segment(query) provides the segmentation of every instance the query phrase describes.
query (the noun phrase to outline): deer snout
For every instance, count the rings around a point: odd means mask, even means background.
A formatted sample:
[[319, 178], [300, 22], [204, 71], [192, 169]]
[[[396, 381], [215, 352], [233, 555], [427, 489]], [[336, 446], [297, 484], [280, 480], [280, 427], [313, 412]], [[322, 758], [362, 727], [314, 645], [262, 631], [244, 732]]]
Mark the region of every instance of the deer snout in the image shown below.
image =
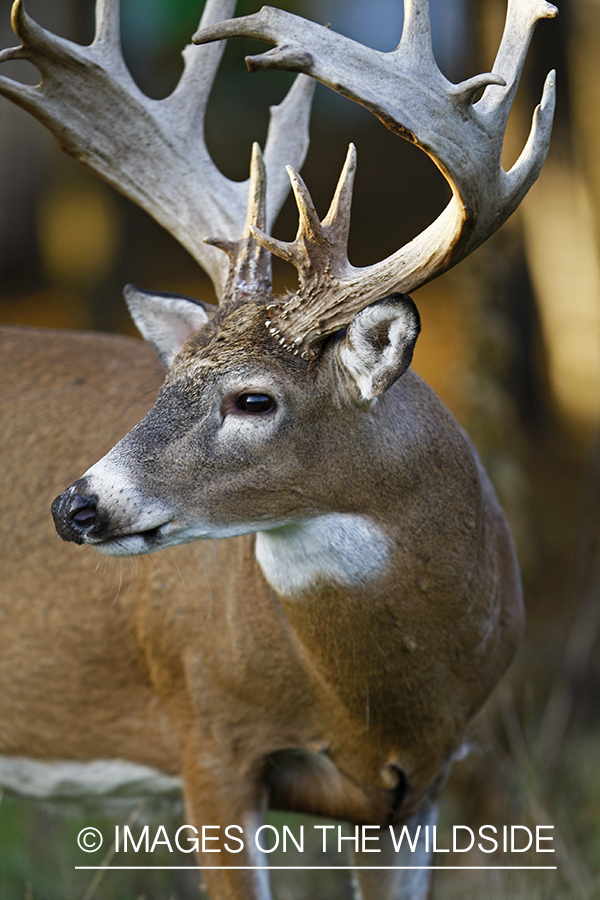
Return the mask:
[[85, 493], [86, 487], [85, 479], [82, 479], [71, 486], [54, 500], [51, 508], [57, 532], [62, 539], [80, 544], [84, 543], [86, 537], [98, 523], [98, 501], [95, 495]]

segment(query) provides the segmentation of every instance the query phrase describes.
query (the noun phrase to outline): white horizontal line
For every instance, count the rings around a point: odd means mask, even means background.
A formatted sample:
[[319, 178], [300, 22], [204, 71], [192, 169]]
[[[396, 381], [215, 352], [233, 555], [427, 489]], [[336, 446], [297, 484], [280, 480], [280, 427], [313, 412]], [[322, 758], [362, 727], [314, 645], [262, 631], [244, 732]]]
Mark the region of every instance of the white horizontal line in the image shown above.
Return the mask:
[[508, 871], [521, 870], [556, 870], [558, 866], [434, 866], [293, 866], [288, 866], [75, 866], [75, 870], [211, 870], [288, 870], [292, 871], [333, 870], [447, 870], [465, 871], [472, 870], [504, 870]]

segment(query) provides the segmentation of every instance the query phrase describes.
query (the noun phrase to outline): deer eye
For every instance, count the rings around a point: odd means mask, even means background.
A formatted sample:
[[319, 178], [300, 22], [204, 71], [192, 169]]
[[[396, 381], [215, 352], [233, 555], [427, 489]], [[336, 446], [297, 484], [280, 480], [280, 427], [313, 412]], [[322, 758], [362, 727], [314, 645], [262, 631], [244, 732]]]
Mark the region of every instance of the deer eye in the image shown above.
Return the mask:
[[268, 395], [260, 393], [243, 393], [237, 398], [235, 406], [238, 411], [248, 414], [265, 414], [273, 411], [276, 405], [274, 399]]

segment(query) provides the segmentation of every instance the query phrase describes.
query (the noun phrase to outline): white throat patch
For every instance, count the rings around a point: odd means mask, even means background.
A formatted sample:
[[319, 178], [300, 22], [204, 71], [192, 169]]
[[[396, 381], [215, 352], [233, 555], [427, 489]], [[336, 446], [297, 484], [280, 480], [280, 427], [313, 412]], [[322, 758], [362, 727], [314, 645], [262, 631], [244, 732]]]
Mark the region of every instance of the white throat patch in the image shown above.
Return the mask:
[[364, 516], [348, 514], [330, 514], [257, 533], [256, 557], [266, 579], [277, 593], [287, 596], [303, 592], [319, 581], [345, 586], [356, 586], [375, 579], [384, 568], [389, 551], [389, 541], [383, 531], [372, 521]]

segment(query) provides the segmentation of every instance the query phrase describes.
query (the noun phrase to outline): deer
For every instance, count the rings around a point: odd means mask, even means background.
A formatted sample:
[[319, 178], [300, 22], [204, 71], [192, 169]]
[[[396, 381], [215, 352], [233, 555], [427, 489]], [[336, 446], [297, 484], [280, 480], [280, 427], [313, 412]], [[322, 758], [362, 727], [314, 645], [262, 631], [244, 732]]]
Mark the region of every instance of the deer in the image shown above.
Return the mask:
[[[118, 0], [96, 0], [96, 37], [87, 48], [57, 37], [34, 23], [17, 0], [11, 18], [22, 45], [2, 52], [0, 60], [27, 59], [43, 76], [35, 88], [0, 76], [0, 93], [32, 113], [55, 134], [63, 148], [145, 209], [186, 247], [212, 280], [220, 304], [128, 286], [124, 298], [146, 343], [118, 336], [2, 328], [2, 578], [0, 784], [38, 797], [166, 794], [182, 783], [188, 822], [256, 833], [269, 809], [306, 813], [381, 828], [381, 854], [354, 849], [354, 888], [362, 900], [423, 900], [429, 892], [431, 849], [421, 838], [414, 852], [396, 848], [395, 835], [434, 824], [444, 781], [463, 744], [465, 729], [513, 660], [522, 629], [523, 601], [518, 564], [508, 525], [475, 450], [448, 410], [409, 365], [421, 323], [410, 293], [463, 259], [502, 225], [537, 178], [547, 152], [554, 108], [554, 73], [548, 76], [524, 151], [508, 173], [500, 165], [504, 131], [535, 24], [557, 12], [546, 0], [511, 0], [494, 70], [454, 85], [443, 76], [432, 54], [428, 0], [404, 0], [404, 27], [397, 50], [381, 53], [293, 14], [269, 7], [235, 20], [235, 0], [208, 0], [176, 90], [162, 101], [150, 100], [135, 85], [120, 54]], [[321, 221], [298, 171], [307, 151], [310, 98], [315, 79], [366, 106], [390, 129], [428, 153], [448, 181], [453, 196], [434, 223], [387, 259], [364, 268], [353, 267], [346, 255], [356, 154], [351, 146], [330, 207]], [[250, 69], [287, 69], [299, 74], [284, 102], [273, 110], [264, 155], [255, 144], [247, 183], [227, 181], [212, 162], [203, 140], [203, 118], [225, 39], [240, 35], [265, 40], [275, 47], [247, 60]], [[266, 858], [250, 839], [240, 848], [220, 833], [218, 869], [212, 852], [198, 854], [211, 900], [269, 900]], [[291, 243], [274, 238], [271, 230], [290, 184], [298, 206], [299, 232]], [[271, 256], [293, 263], [298, 275], [297, 291], [272, 294]]]

